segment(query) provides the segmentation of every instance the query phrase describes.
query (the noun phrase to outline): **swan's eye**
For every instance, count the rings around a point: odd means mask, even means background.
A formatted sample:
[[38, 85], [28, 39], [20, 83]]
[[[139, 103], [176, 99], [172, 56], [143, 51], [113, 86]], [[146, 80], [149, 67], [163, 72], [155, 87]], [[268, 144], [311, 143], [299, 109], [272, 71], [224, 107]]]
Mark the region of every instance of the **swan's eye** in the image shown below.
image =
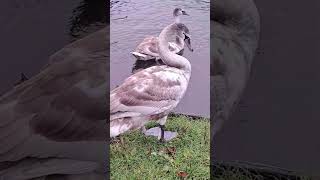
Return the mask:
[[190, 15], [185, 11], [183, 10], [181, 11], [183, 15]]

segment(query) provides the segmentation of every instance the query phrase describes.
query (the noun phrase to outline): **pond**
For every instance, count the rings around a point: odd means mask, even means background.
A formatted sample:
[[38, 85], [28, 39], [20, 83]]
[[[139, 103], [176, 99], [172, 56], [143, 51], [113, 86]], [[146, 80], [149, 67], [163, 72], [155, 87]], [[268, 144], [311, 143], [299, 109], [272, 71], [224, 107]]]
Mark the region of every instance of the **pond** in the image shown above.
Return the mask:
[[173, 22], [172, 12], [174, 8], [179, 7], [185, 10], [191, 16], [185, 16], [181, 17], [181, 22], [185, 24], [189, 29], [192, 37], [191, 42], [194, 51], [192, 52], [185, 48], [183, 56], [189, 60], [192, 66], [192, 73], [188, 89], [184, 97], [176, 109], [176, 112], [191, 115], [195, 115], [209, 117], [210, 111], [210, 48], [209, 44], [210, 40], [210, 5], [209, 0], [204, 1], [196, 0], [177, 1], [155, 0], [145, 1], [141, 0], [129, 1], [122, 0], [112, 2], [110, 22], [110, 36], [111, 45], [110, 52], [110, 88], [112, 89], [123, 82], [124, 79], [131, 75], [132, 68], [136, 59], [130, 54], [146, 36], [158, 36], [162, 29]]

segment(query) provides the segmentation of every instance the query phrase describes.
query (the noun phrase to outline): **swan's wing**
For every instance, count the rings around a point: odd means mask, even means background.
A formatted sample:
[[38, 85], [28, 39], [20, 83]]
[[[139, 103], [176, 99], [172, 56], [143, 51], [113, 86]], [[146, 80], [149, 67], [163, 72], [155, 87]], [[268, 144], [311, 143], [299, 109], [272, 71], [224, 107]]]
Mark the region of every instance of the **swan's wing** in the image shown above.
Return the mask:
[[[106, 32], [100, 31], [81, 40], [69, 45], [51, 58], [49, 63], [39, 74], [20, 84], [12, 90], [0, 97], [0, 162], [13, 161], [19, 162], [23, 159], [28, 157], [45, 158], [51, 157], [58, 158], [64, 158], [87, 161], [102, 162], [105, 155], [104, 151], [106, 132], [106, 105], [105, 93], [106, 85], [105, 73], [107, 50], [107, 44], [104, 39]], [[97, 44], [102, 44], [102, 46], [97, 46]]]
[[[159, 57], [158, 44], [158, 37], [148, 36], [150, 37], [146, 37], [136, 48], [134, 52], [131, 52], [135, 57], [141, 60], [146, 60], [153, 59]], [[179, 53], [184, 47], [184, 43], [183, 39], [179, 38], [177, 38], [176, 34], [173, 34], [168, 37], [170, 39], [169, 46], [168, 45], [169, 50], [173, 52], [174, 53]]]
[[111, 120], [122, 117], [131, 116], [149, 116], [158, 114], [162, 113], [166, 113], [170, 111], [175, 107], [182, 97], [186, 89], [188, 81], [184, 77], [180, 71], [173, 68], [169, 68], [166, 66], [156, 66], [141, 71], [131, 76], [120, 86], [112, 91], [110, 95], [110, 106]]
[[158, 39], [157, 37], [149, 36], [150, 37], [146, 37], [136, 48], [134, 52], [131, 53], [136, 56], [138, 58], [140, 58], [144, 60], [152, 59], [159, 56], [158, 51]]

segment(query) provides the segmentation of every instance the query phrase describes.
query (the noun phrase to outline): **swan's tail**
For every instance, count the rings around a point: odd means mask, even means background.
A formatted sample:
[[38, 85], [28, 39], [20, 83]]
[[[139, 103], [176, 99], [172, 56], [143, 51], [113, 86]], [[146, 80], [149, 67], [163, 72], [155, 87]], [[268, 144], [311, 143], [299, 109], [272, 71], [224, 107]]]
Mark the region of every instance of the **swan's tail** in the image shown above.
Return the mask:
[[131, 54], [135, 57], [140, 60], [145, 60], [148, 56], [144, 54], [137, 52], [131, 52]]
[[149, 52], [149, 55], [140, 53], [138, 52], [131, 52], [132, 55], [138, 59], [136, 60], [144, 60], [144, 61], [157, 59], [157, 58], [159, 59], [160, 57], [156, 54], [151, 53], [153, 52]]
[[126, 118], [121, 118], [115, 119], [110, 122], [110, 137], [115, 137], [126, 132], [136, 130], [142, 128], [144, 125], [148, 120], [147, 118], [137, 117], [124, 117]]

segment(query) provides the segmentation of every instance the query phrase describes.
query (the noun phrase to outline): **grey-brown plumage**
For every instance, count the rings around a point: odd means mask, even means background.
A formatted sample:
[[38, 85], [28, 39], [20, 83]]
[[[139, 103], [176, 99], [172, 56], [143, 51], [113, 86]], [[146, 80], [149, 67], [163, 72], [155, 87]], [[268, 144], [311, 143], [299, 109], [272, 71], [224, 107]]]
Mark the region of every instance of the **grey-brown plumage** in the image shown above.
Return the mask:
[[[117, 131], [110, 135], [115, 136], [124, 132], [141, 128], [147, 121], [156, 121], [167, 116], [178, 103], [184, 94], [189, 78], [184, 76], [184, 74], [181, 70], [164, 65], [162, 66], [155, 66], [141, 71], [126, 79], [122, 85], [112, 91], [110, 95], [110, 112], [111, 116], [110, 118], [111, 122], [110, 126], [112, 130]], [[166, 76], [170, 75], [173, 77], [167, 78]]]
[[[150, 36], [148, 36], [141, 42], [131, 54], [135, 56], [138, 60], [151, 60], [155, 59], [157, 60], [161, 57], [159, 56], [158, 43], [158, 37]], [[185, 39], [183, 39], [178, 37], [173, 33], [171, 33], [167, 35], [169, 39], [169, 50], [173, 52], [174, 53], [181, 54], [184, 48], [185, 44], [189, 49], [190, 51], [194, 51], [193, 50], [191, 46], [191, 41], [189, 36]], [[173, 24], [169, 24], [168, 26], [170, 26], [176, 23], [180, 24], [180, 17], [178, 16], [185, 15], [189, 15], [183, 9], [179, 8], [175, 8], [173, 12], [174, 22]], [[177, 31], [172, 31], [175, 32]]]

